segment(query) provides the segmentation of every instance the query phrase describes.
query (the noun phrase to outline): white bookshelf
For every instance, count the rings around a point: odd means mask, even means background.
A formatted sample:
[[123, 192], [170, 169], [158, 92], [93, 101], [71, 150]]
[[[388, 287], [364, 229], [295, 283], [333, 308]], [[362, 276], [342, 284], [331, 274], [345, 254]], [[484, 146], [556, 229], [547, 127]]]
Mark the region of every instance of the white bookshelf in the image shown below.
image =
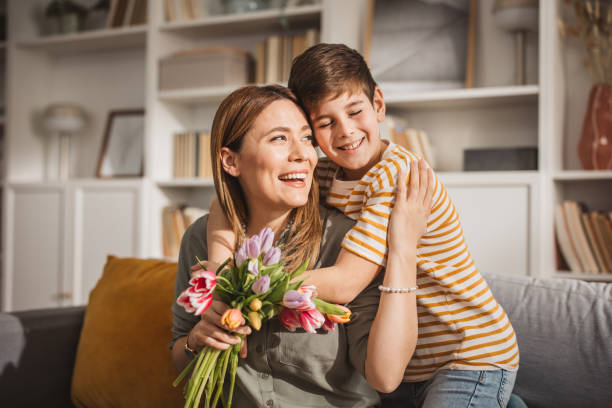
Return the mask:
[[538, 102], [539, 89], [538, 85], [531, 85], [500, 87], [487, 87], [464, 89], [441, 90], [422, 92], [398, 91], [382, 83], [381, 88], [385, 96], [385, 100], [389, 108], [418, 109], [470, 108], [475, 109], [493, 105], [534, 104]]
[[[165, 205], [187, 204], [206, 208], [215, 194], [212, 179], [173, 179], [172, 137], [175, 132], [210, 128], [217, 104], [235, 88], [224, 86], [163, 92], [158, 87], [158, 59], [182, 50], [227, 44], [253, 53], [256, 44], [272, 34], [299, 32], [309, 28], [320, 28], [322, 42], [343, 43], [361, 49], [367, 0], [323, 0], [317, 5], [230, 15], [208, 16], [197, 20], [165, 22], [162, 1], [149, 0], [148, 25], [39, 38], [31, 13], [34, 7], [44, 7], [46, 0], [9, 0], [9, 42], [0, 45], [9, 69], [4, 159], [5, 163], [2, 269], [13, 276], [19, 254], [11, 244], [16, 231], [15, 222], [27, 222], [27, 214], [14, 205], [29, 203], [27, 197], [56, 203], [62, 221], [50, 237], [63, 244], [56, 271], [68, 270], [81, 274], [83, 259], [94, 246], [76, 247], [75, 241], [93, 227], [111, 249], [113, 233], [102, 228], [121, 222], [123, 245], [134, 256], [162, 258], [160, 213]], [[568, 68], [563, 56], [573, 55], [572, 61], [583, 61], [575, 50], [568, 50], [557, 36], [558, 2], [540, 1], [540, 31], [528, 37], [528, 85], [512, 86], [512, 36], [492, 24], [489, 1], [480, 1], [475, 88], [415, 91], [381, 84], [389, 113], [405, 120], [412, 127], [426, 130], [433, 145], [438, 163], [437, 173], [457, 202], [470, 245], [480, 269], [486, 271], [503, 262], [509, 273], [589, 279], [606, 277], [556, 272], [552, 216], [556, 202], [583, 196], [589, 205], [612, 208], [612, 172], [581, 172], [574, 152], [586, 99], [585, 73], [576, 62]], [[112, 109], [145, 107], [144, 178], [125, 180], [101, 180], [93, 178], [107, 113]], [[73, 140], [72, 179], [68, 181], [44, 181], [44, 138], [35, 122], [46, 105], [59, 100], [75, 102], [87, 108], [90, 119], [86, 132]], [[537, 171], [491, 172], [463, 172], [462, 151], [467, 148], [535, 146], [539, 151]], [[496, 221], [493, 235], [478, 223]], [[6, 300], [9, 289], [4, 285], [3, 308], [12, 308]], [[495, 247], [498, 242], [510, 242], [510, 247]], [[75, 274], [67, 282], [75, 288]], [[83, 300], [84, 285], [77, 296]], [[107, 221], [97, 224], [96, 217]]]
[[571, 171], [564, 171], [554, 172], [553, 179], [560, 182], [565, 181], [578, 181], [601, 180], [612, 180], [612, 171], [598, 171], [576, 170]]
[[612, 274], [595, 274], [573, 273], [569, 271], [557, 271], [551, 274], [553, 277], [565, 279], [577, 279], [596, 282], [612, 282]]
[[22, 40], [17, 43], [18, 47], [26, 49], [33, 49], [55, 53], [56, 52], [71, 54], [75, 54], [83, 52], [99, 51], [107, 49], [114, 50], [123, 48], [144, 47], [146, 40], [147, 27], [143, 25], [139, 26], [123, 27], [111, 29], [104, 29], [88, 31], [80, 33], [57, 35]]
[[319, 25], [323, 8], [321, 5], [312, 5], [308, 6], [292, 7], [281, 10], [263, 10], [246, 13], [227, 15], [216, 15], [194, 20], [188, 20], [168, 22], [161, 23], [159, 30], [167, 32], [180, 32], [184, 34], [191, 34], [214, 36], [231, 35], [249, 33], [256, 31], [261, 31], [280, 30], [282, 26], [281, 22], [283, 18], [289, 26], [295, 27]]

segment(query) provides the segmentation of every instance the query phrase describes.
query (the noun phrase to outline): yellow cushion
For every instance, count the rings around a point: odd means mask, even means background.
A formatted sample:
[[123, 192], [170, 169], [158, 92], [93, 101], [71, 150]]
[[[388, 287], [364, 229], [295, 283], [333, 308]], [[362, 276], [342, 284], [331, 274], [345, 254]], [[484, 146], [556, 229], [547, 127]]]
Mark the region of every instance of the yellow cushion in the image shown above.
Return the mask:
[[182, 386], [173, 389], [171, 384], [178, 374], [171, 361], [171, 353], [168, 347], [171, 338], [173, 290], [177, 267], [177, 263], [131, 258], [119, 258], [109, 255], [103, 274], [90, 295], [79, 343], [72, 382], [72, 400], [78, 408], [113, 407], [146, 408], [183, 406]]

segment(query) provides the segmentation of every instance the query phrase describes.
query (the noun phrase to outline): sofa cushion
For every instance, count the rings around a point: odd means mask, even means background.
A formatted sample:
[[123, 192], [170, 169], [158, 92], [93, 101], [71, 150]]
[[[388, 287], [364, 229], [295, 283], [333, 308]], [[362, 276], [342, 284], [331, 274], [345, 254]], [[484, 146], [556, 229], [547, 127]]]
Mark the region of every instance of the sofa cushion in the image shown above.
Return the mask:
[[612, 388], [610, 384], [610, 374], [612, 366], [612, 284], [587, 282], [567, 279], [544, 279], [485, 275], [495, 297], [507, 313], [516, 332], [520, 351], [520, 365], [514, 392], [523, 398], [529, 407], [609, 407], [612, 400]]
[[90, 294], [78, 348], [72, 383], [72, 399], [76, 406], [89, 408], [100, 407], [161, 407], [180, 406], [184, 403], [181, 387], [173, 388], [171, 384], [178, 374], [171, 361], [171, 353], [167, 346], [171, 337], [173, 290], [177, 267], [176, 263], [109, 256], [102, 277]]

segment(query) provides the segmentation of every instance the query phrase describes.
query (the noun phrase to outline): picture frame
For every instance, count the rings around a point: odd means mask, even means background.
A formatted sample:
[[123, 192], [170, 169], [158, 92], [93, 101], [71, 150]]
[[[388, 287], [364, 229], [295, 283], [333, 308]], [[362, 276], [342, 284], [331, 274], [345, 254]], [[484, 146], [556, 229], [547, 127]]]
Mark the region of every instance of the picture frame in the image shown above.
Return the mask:
[[104, 133], [96, 170], [96, 177], [101, 178], [143, 177], [144, 149], [144, 109], [111, 110], [107, 117]]
[[362, 45], [362, 52], [376, 81], [386, 87], [398, 92], [427, 91], [440, 89], [469, 88], [474, 87], [474, 69], [478, 0], [368, 0], [366, 12], [366, 22]]

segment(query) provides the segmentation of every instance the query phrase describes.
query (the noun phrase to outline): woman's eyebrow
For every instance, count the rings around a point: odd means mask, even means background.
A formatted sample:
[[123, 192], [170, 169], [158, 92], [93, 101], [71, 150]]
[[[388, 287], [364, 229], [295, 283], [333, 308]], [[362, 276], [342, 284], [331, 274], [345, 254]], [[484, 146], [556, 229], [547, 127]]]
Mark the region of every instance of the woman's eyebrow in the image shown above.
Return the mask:
[[[287, 127], [282, 126], [278, 126], [271, 129], [267, 132], [265, 134], [266, 136], [270, 134], [278, 131], [279, 132], [287, 132], [287, 133], [291, 131], [291, 129]], [[304, 125], [300, 130], [300, 131], [309, 130], [311, 129], [309, 125]]]

